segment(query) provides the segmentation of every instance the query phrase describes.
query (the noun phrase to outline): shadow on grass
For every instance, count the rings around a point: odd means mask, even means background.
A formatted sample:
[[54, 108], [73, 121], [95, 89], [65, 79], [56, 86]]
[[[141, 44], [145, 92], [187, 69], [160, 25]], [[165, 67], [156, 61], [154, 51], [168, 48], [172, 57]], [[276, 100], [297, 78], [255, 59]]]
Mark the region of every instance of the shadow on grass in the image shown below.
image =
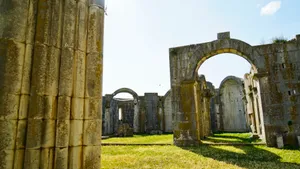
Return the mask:
[[[230, 142], [247, 143], [255, 143], [260, 142], [262, 141], [258, 138], [253, 138], [251, 137], [247, 138], [239, 136], [230, 136], [222, 135], [218, 135], [214, 134], [216, 135], [210, 136], [204, 140], [207, 140], [205, 141], [220, 142]], [[234, 140], [227, 140], [229, 139], [236, 139]]]
[[300, 168], [300, 164], [294, 163], [282, 162], [280, 161], [281, 157], [271, 152], [250, 145], [248, 146], [232, 146], [235, 148], [239, 149], [243, 151], [243, 153], [233, 152], [228, 150], [220, 149], [222, 148], [217, 148], [217, 146], [212, 146], [202, 145], [198, 147], [186, 147], [182, 148], [182, 149], [190, 151], [201, 156], [208, 157], [216, 160], [225, 162], [225, 163], [237, 165], [237, 166], [247, 168], [275, 168], [288, 168], [294, 168], [292, 169]]

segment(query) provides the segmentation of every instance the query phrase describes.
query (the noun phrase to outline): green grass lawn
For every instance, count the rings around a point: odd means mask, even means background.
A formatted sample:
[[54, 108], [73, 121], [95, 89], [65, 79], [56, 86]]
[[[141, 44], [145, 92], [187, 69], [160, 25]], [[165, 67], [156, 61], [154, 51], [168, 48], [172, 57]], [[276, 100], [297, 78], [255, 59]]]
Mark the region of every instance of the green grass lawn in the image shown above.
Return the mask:
[[[171, 134], [163, 134], [161, 135], [134, 135], [134, 137], [114, 137], [102, 140], [102, 143], [114, 143], [135, 144], [173, 144], [173, 135]], [[218, 133], [211, 136], [209, 137], [204, 140], [202, 140], [206, 143], [256, 143], [260, 141], [259, 139], [252, 139], [250, 138], [251, 134], [249, 133]]]
[[295, 169], [300, 168], [300, 150], [282, 150], [274, 148], [270, 148], [265, 146], [212, 146], [204, 145], [199, 147], [181, 148], [174, 146], [102, 146], [102, 168], [135, 168], [139, 169], [144, 168], [168, 168], [172, 169], [181, 168], [220, 168], [224, 169], [229, 168], [241, 168], [284, 169]]
[[[300, 150], [285, 150], [267, 147], [260, 145], [234, 146], [202, 145], [198, 147], [181, 148], [172, 145], [166, 146], [145, 146], [127, 145], [125, 146], [102, 146], [102, 168], [156, 168], [168, 168], [173, 169], [179, 168], [220, 168], [224, 169], [231, 168], [251, 168], [290, 169], [300, 169]], [[148, 144], [155, 143], [172, 143], [173, 137], [171, 133], [166, 135], [154, 135], [150, 136], [144, 135], [135, 135], [134, 137], [120, 138], [111, 138], [101, 141], [104, 143], [127, 143], [140, 144], [144, 143]], [[250, 133], [219, 133], [206, 139], [206, 142], [247, 143], [257, 142], [257, 140], [250, 140]]]
[[135, 135], [132, 137], [115, 137], [102, 140], [102, 143], [116, 143], [133, 144], [173, 144], [173, 135], [171, 134], [163, 134], [161, 135]]

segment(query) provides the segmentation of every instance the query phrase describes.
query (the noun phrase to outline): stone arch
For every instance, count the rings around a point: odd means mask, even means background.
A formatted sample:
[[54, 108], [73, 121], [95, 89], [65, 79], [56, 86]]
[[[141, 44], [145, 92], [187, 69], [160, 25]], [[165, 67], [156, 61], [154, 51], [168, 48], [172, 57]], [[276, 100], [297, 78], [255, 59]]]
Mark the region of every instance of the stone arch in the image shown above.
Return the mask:
[[[172, 97], [172, 108], [175, 114], [175, 118], [176, 120], [174, 130], [174, 144], [179, 146], [192, 145], [196, 145], [200, 143], [200, 137], [201, 135], [200, 130], [203, 124], [200, 124], [200, 117], [199, 113], [203, 110], [199, 102], [204, 98], [206, 99], [210, 97], [208, 92], [204, 89], [198, 89], [204, 91], [196, 91], [195, 86], [199, 85], [198, 80], [198, 69], [206, 60], [218, 54], [229, 53], [235, 54], [244, 58], [251, 64], [254, 69], [254, 71], [264, 82], [263, 87], [267, 89], [268, 77], [267, 66], [267, 58], [258, 52], [263, 52], [255, 47], [253, 47], [247, 43], [240, 40], [230, 38], [230, 33], [228, 32], [218, 34], [218, 39], [210, 42], [193, 45], [183, 46], [169, 49], [170, 57], [170, 68]], [[265, 95], [264, 94], [260, 100], [264, 100]]]
[[133, 129], [134, 133], [138, 133], [140, 130], [140, 115], [139, 106], [140, 108], [139, 98], [138, 94], [133, 90], [129, 88], [121, 88], [117, 90], [111, 94], [111, 99], [113, 99], [113, 97], [120, 93], [128, 93], [132, 95], [134, 99], [134, 110], [133, 125]]
[[[233, 132], [247, 132], [249, 131], [249, 127], [247, 125], [247, 118], [244, 105], [243, 98], [243, 89], [244, 91], [243, 84], [243, 80], [240, 78], [233, 76], [228, 76], [224, 79], [223, 79], [219, 87], [218, 94], [219, 99], [220, 97], [220, 103], [219, 107], [220, 119], [219, 124], [220, 122], [220, 131]], [[234, 97], [234, 101], [233, 99], [232, 97]]]
[[[264, 59], [260, 59], [254, 58], [258, 56], [259, 56], [258, 51], [255, 50], [252, 46], [247, 43], [240, 40], [234, 39], [219, 39], [211, 42], [198, 45], [196, 52], [195, 58], [196, 62], [193, 63], [192, 66], [194, 69], [192, 76], [196, 77], [198, 70], [205, 61], [212, 57], [217, 55], [222, 54], [228, 53], [237, 55], [243, 58], [249, 62], [253, 67], [255, 72], [257, 73], [259, 72], [263, 72], [265, 68], [265, 61]], [[202, 52], [198, 52], [198, 50], [202, 50]]]
[[127, 93], [131, 94], [134, 98], [135, 100], [136, 98], [138, 102], [138, 94], [133, 90], [129, 88], [121, 88], [117, 90], [111, 94], [112, 98], [118, 94], [121, 93]]

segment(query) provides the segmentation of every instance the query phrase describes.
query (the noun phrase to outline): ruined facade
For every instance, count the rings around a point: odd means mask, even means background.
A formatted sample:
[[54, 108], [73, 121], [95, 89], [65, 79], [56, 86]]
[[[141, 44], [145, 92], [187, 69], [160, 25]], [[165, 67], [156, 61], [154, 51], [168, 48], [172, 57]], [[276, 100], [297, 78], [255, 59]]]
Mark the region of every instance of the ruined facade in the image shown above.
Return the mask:
[[102, 77], [102, 60], [104, 9], [104, 0], [47, 0], [5, 0], [0, 2], [0, 139], [0, 169], [17, 169], [26, 168], [30, 169], [45, 168], [57, 168], [61, 169], [74, 168], [100, 168], [101, 144], [101, 119]]
[[[130, 136], [134, 133], [144, 134], [159, 134], [164, 133], [173, 132], [173, 116], [172, 116], [170, 92], [171, 91], [167, 92], [165, 96], [160, 96], [156, 93], [145, 93], [144, 96], [139, 96], [132, 90], [128, 88], [121, 88], [116, 91], [112, 94], [108, 94], [103, 97], [103, 135]], [[133, 96], [133, 100], [124, 99], [120, 98], [115, 98], [113, 97], [119, 93], [128, 93]], [[126, 128], [126, 130], [123, 129]]]
[[245, 111], [244, 103], [243, 99], [244, 95], [243, 91], [244, 87], [242, 79], [232, 76], [228, 76], [221, 82], [218, 92], [219, 90], [218, 96], [220, 101], [219, 110], [220, 117], [219, 122], [220, 120], [220, 126], [219, 131], [234, 132], [245, 132], [249, 131], [248, 122], [247, 123], [248, 117]]
[[262, 137], [262, 112], [260, 104], [259, 106], [260, 95], [258, 92], [259, 83], [258, 82], [254, 75], [254, 71], [252, 67], [250, 73], [245, 74], [244, 79], [244, 93], [245, 109], [248, 115], [248, 121], [251, 131], [254, 135], [258, 135], [258, 136]]
[[172, 48], [169, 50], [172, 100], [172, 108], [175, 115], [174, 136], [174, 143], [179, 146], [193, 145], [197, 145], [201, 143], [199, 126], [204, 125], [199, 118], [201, 111], [199, 103], [206, 96], [200, 94], [201, 91], [194, 90], [194, 86], [198, 84], [198, 70], [202, 63], [209, 58], [222, 53], [231, 53], [236, 54], [246, 59], [253, 66], [253, 75], [257, 82], [257, 89], [258, 97], [257, 102], [260, 113], [261, 124], [260, 125], [262, 138], [268, 146], [276, 146], [276, 136], [285, 134], [290, 138], [286, 140], [291, 144], [296, 145], [296, 136], [300, 135], [300, 102], [298, 98], [298, 93], [300, 89], [300, 84], [299, 80], [300, 74], [299, 66], [300, 50], [300, 35], [297, 35], [296, 38], [285, 43], [261, 45], [257, 46], [252, 46], [242, 41], [230, 38], [230, 32], [218, 33], [218, 39], [214, 41], [200, 44]]
[[215, 86], [210, 82], [206, 82], [207, 89], [209, 90], [211, 97], [209, 101], [210, 123], [212, 132], [250, 132], [250, 127], [248, 115], [246, 112], [245, 105], [244, 83], [242, 79], [232, 76], [228, 76], [220, 84], [219, 88], [215, 88]]

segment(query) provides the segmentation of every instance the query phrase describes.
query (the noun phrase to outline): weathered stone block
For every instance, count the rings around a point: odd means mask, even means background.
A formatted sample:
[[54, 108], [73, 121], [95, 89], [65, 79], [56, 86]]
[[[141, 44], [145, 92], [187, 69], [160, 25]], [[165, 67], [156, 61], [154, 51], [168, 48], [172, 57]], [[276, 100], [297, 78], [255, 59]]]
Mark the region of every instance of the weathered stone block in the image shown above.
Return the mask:
[[88, 147], [84, 147], [83, 162], [83, 169], [100, 168], [101, 168], [101, 146], [86, 146]]
[[56, 119], [57, 115], [57, 97], [51, 96], [44, 96], [44, 119]]
[[103, 64], [103, 60], [102, 55], [101, 55], [98, 53], [87, 54], [86, 78], [85, 93], [85, 97], [99, 97], [100, 99], [102, 92], [102, 82]]
[[276, 139], [278, 149], [279, 148], [283, 148], [284, 146], [283, 137], [281, 136], [277, 136]]
[[59, 76], [60, 64], [60, 60], [61, 50], [55, 47], [50, 47], [48, 48], [47, 63], [47, 68], [45, 74], [46, 79], [45, 80], [45, 94], [47, 95], [56, 96], [58, 93], [58, 84]]
[[15, 150], [14, 159], [14, 167], [12, 168], [17, 169], [23, 169], [24, 167], [23, 168], [24, 162], [24, 158], [25, 150], [23, 149], [17, 149], [19, 150]]
[[80, 146], [78, 147], [69, 147], [69, 168], [75, 168], [73, 169], [79, 168], [77, 169], [82, 168], [82, 160], [83, 150], [81, 149], [84, 149]]
[[102, 119], [102, 102], [100, 98], [88, 98], [90, 99], [85, 99], [85, 109], [84, 118], [87, 119]]
[[54, 155], [54, 149], [52, 148], [45, 148], [47, 149], [42, 149], [41, 152], [41, 164], [40, 168], [45, 169], [53, 169]]
[[87, 53], [97, 52], [98, 53], [102, 53], [103, 49], [103, 43], [104, 21], [104, 9], [102, 9], [97, 6], [90, 6], [89, 9], [88, 29], [88, 36], [87, 49]]
[[40, 167], [40, 163], [43, 163], [40, 160], [40, 149], [34, 150], [27, 150], [29, 149], [25, 150], [25, 156], [24, 169], [38, 169]]
[[23, 70], [21, 91], [22, 94], [30, 94], [30, 88], [31, 72], [32, 63], [33, 51], [33, 45], [31, 45], [27, 44], [26, 46], [24, 62], [23, 66]]
[[39, 1], [38, 5], [38, 9], [36, 25], [35, 41], [42, 44], [46, 44], [48, 45], [50, 44], [49, 41], [51, 34], [50, 35], [51, 23], [51, 10], [52, 4], [51, 6], [51, 1], [46, 1], [42, 0], [44, 1]]
[[61, 41], [62, 33], [61, 28], [62, 30], [63, 11], [63, 1], [59, 0], [54, 0], [50, 3], [52, 3], [51, 16], [51, 28], [50, 32], [51, 36], [49, 37], [49, 41], [51, 45], [52, 46], [56, 46], [54, 47], [60, 48], [61, 46]]
[[77, 22], [76, 27], [75, 44], [75, 49], [78, 49], [82, 51], [86, 51], [87, 37], [87, 32], [88, 14], [88, 6], [86, 2], [78, 2], [77, 7], [77, 11], [76, 18]]
[[72, 0], [66, 0], [64, 5], [64, 19], [63, 24], [64, 22], [63, 28], [63, 32], [62, 37], [63, 35], [62, 47], [65, 48], [65, 47], [70, 48], [74, 48], [75, 39], [75, 32], [76, 14], [76, 1]]
[[68, 169], [68, 147], [66, 148], [56, 148], [55, 151], [55, 155], [54, 168], [61, 169]]
[[0, 106], [0, 119], [17, 119], [18, 114], [18, 110], [19, 106], [20, 96], [18, 95], [3, 93], [0, 92], [0, 101], [1, 99]]
[[23, 68], [23, 64], [25, 52], [25, 46], [24, 44], [9, 40], [5, 40], [1, 39], [0, 42], [0, 54], [1, 58], [0, 67], [0, 79], [2, 79], [0, 82], [0, 92], [4, 92], [12, 94], [20, 94], [21, 88], [22, 74]]
[[55, 119], [56, 115], [56, 109], [57, 105], [56, 101], [56, 97], [50, 96], [46, 96], [32, 95], [30, 98], [30, 106], [28, 114], [28, 118], [41, 119], [43, 118], [48, 119]]
[[31, 91], [33, 94], [48, 95], [56, 96], [57, 95], [59, 74], [60, 58], [60, 49], [53, 47], [48, 47], [44, 45], [35, 44], [34, 56], [33, 63], [32, 71], [35, 76], [32, 76], [31, 87]]
[[124, 123], [126, 124], [122, 124], [118, 126], [117, 135], [117, 136], [122, 137], [132, 137], [133, 135], [133, 128], [128, 125], [130, 124]]
[[29, 101], [30, 97], [29, 95], [21, 95], [20, 102], [19, 113], [19, 117], [17, 118], [22, 119], [26, 119], [28, 114]]
[[84, 105], [85, 99], [79, 98], [72, 98], [72, 102], [71, 106], [72, 104], [71, 113], [71, 119], [75, 120], [82, 119], [83, 119], [84, 113]]
[[13, 168], [14, 160], [14, 150], [4, 150], [0, 149], [0, 168], [3, 169], [11, 169]]
[[0, 28], [0, 38], [7, 39], [12, 39], [20, 42], [24, 42], [25, 40], [26, 26], [28, 11], [28, 2], [30, 1], [25, 1], [13, 0], [9, 3], [1, 3], [0, 11], [1, 11], [0, 19], [1, 23]]
[[72, 146], [77, 146], [82, 145], [83, 141], [82, 142], [83, 136], [83, 120], [70, 120], [70, 141], [69, 145]]
[[17, 126], [17, 121], [15, 120], [0, 120], [0, 150], [13, 150], [15, 147], [16, 132]]
[[27, 135], [26, 138], [26, 148], [29, 149], [39, 149], [41, 147], [41, 143], [43, 131], [43, 120], [39, 119], [28, 119]]
[[47, 63], [47, 59], [48, 47], [45, 45], [37, 44], [37, 42], [34, 46], [34, 51], [32, 71], [31, 84], [31, 94], [34, 94], [45, 95], [46, 83], [46, 79]]
[[59, 97], [58, 98], [58, 104], [57, 115], [57, 119], [66, 120], [66, 119], [70, 119], [71, 109], [71, 98], [66, 96], [61, 96]]
[[27, 120], [19, 120], [18, 123], [17, 133], [16, 144], [16, 148], [18, 149], [25, 148], [26, 146], [26, 134], [27, 124]]
[[74, 50], [70, 48], [63, 48], [61, 58], [60, 70], [59, 87], [59, 95], [62, 96], [72, 96], [73, 88], [73, 78], [74, 60]]
[[[34, 42], [35, 33], [36, 29], [37, 13], [37, 5], [38, 1], [36, 0], [32, 0], [34, 1], [29, 1], [28, 8], [27, 26], [26, 35], [26, 44], [33, 44]], [[22, 18], [24, 19], [23, 16]], [[25, 7], [24, 9], [26, 9]]]
[[78, 50], [76, 51], [75, 52], [75, 67], [74, 82], [73, 97], [82, 98], [84, 97], [85, 87], [85, 81], [86, 65], [85, 67], [86, 61], [86, 55], [85, 53]]
[[44, 127], [44, 131], [42, 137], [42, 142], [41, 146], [44, 148], [48, 148], [56, 146], [55, 145], [55, 137], [56, 127], [55, 129], [56, 125], [56, 120], [44, 120], [43, 122]]
[[68, 147], [69, 143], [70, 124], [70, 120], [57, 120], [56, 129], [56, 147]]
[[102, 120], [85, 120], [84, 123], [84, 129], [83, 134], [84, 132], [83, 139], [83, 145], [101, 145], [102, 126]]

